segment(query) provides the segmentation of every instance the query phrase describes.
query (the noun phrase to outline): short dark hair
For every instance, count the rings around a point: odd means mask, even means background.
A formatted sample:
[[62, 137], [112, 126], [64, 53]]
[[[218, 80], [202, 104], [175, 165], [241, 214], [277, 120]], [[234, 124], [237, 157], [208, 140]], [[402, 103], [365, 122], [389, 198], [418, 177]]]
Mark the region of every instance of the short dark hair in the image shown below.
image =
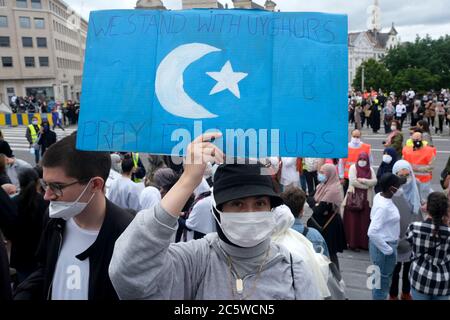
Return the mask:
[[111, 167], [111, 159], [109, 153], [107, 152], [81, 151], [76, 149], [76, 131], [75, 133], [60, 140], [47, 149], [42, 160], [42, 166], [50, 168], [61, 167], [69, 177], [73, 177], [82, 182], [87, 182], [94, 177], [101, 177], [106, 183]]
[[442, 223], [442, 219], [448, 212], [448, 205], [449, 205], [447, 196], [441, 192], [433, 192], [428, 195], [427, 201], [427, 210], [432, 218], [433, 223], [435, 227], [432, 233], [436, 236], [439, 235], [439, 228]]
[[280, 197], [281, 197], [285, 205], [289, 207], [291, 211], [295, 218], [298, 218], [300, 213], [303, 209], [306, 199], [306, 193], [301, 189], [297, 187], [292, 186], [288, 186], [285, 191], [281, 193]]
[[122, 160], [121, 164], [121, 168], [123, 173], [129, 173], [133, 170], [134, 164], [133, 160], [130, 158], [126, 158]]

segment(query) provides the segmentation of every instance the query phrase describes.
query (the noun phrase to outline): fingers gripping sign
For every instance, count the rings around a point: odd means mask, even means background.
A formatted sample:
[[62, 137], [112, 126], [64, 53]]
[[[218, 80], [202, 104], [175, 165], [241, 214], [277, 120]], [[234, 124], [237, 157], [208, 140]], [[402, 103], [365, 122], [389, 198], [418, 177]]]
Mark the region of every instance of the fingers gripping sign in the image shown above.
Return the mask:
[[198, 137], [188, 145], [186, 156], [184, 160], [184, 171], [178, 182], [170, 190], [161, 201], [161, 205], [167, 212], [176, 217], [180, 216], [181, 211], [186, 202], [195, 189], [200, 183], [203, 177], [204, 172], [208, 163], [224, 163], [224, 155], [221, 149], [214, 145], [214, 140], [221, 137], [221, 133], [216, 132], [214, 133], [208, 133]]

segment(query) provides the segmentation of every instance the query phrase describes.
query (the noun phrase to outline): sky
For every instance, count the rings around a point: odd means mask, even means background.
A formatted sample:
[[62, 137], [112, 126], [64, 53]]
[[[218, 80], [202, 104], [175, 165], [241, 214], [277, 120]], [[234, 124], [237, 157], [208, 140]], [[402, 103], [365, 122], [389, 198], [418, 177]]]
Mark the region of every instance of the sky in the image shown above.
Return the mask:
[[[448, 0], [379, 0], [381, 25], [386, 33], [394, 22], [400, 37], [401, 41], [414, 41], [417, 35], [424, 37], [428, 34], [435, 39], [450, 33], [450, 6]], [[307, 11], [333, 13], [347, 14], [349, 18], [349, 31], [360, 31], [368, 29], [368, 19], [371, 17], [370, 12], [375, 0], [275, 0], [278, 9], [285, 12], [290, 11]], [[136, 4], [136, 0], [63, 0], [77, 12], [87, 19], [90, 11], [94, 10], [111, 9], [130, 9], [134, 8]], [[164, 5], [169, 9], [181, 9], [181, 0], [163, 0]], [[223, 4], [227, 3], [232, 7], [232, 0], [218, 0]], [[264, 4], [265, 0], [254, 0], [259, 4]]]

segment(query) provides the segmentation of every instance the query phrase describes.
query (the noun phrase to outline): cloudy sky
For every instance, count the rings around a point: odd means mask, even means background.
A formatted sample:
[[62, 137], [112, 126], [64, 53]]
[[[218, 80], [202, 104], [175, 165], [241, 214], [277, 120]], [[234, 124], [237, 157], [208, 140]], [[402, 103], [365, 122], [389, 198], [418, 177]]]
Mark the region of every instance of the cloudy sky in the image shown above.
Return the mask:
[[[397, 0], [393, 1], [389, 0], [379, 0], [379, 4], [381, 13], [381, 25], [386, 32], [394, 21], [402, 41], [413, 41], [418, 33], [423, 38], [427, 33], [434, 38], [450, 33], [450, 8], [448, 0]], [[373, 4], [375, 0], [311, 0], [307, 1], [301, 0], [274, 0], [278, 4], [277, 8], [283, 11], [312, 11], [334, 13], [343, 13], [349, 15], [349, 31], [359, 31], [367, 29], [368, 20], [370, 16], [368, 12]], [[112, 9], [127, 9], [134, 8], [137, 0], [64, 0], [68, 4], [87, 19], [91, 10]], [[164, 5], [170, 9], [181, 9], [181, 0], [163, 0]], [[231, 8], [231, 0], [219, 0], [222, 4], [229, 3]], [[266, 0], [256, 0], [255, 2], [262, 5]]]

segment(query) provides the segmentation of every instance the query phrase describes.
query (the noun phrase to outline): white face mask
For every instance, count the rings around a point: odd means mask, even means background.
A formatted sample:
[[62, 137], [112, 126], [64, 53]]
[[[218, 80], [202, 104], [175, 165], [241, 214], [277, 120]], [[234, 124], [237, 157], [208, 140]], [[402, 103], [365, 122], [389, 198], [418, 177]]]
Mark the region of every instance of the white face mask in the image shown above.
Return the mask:
[[392, 156], [386, 154], [384, 155], [383, 156], [382, 161], [388, 164], [390, 164], [392, 161]]
[[33, 126], [34, 125], [38, 125], [38, 121], [32, 121]]
[[351, 139], [351, 143], [357, 145], [355, 144], [360, 144], [361, 140], [360, 138], [356, 138], [352, 137]]
[[397, 130], [397, 127], [395, 126], [391, 126], [391, 130], [393, 131]]
[[225, 236], [234, 244], [244, 248], [254, 247], [270, 237], [276, 225], [274, 215], [272, 211], [248, 212], [228, 212], [224, 213], [214, 208], [220, 215], [220, 222], [217, 218], [212, 210], [211, 210], [214, 217], [221, 228]]
[[68, 220], [76, 216], [82, 212], [87, 206], [95, 195], [95, 193], [93, 194], [87, 203], [79, 202], [80, 199], [86, 191], [91, 181], [89, 182], [78, 198], [73, 202], [55, 201], [51, 201], [49, 207], [49, 218], [61, 218], [67, 221]]
[[358, 165], [361, 167], [365, 167], [367, 165], [367, 161], [361, 160], [359, 162], [358, 160]]

